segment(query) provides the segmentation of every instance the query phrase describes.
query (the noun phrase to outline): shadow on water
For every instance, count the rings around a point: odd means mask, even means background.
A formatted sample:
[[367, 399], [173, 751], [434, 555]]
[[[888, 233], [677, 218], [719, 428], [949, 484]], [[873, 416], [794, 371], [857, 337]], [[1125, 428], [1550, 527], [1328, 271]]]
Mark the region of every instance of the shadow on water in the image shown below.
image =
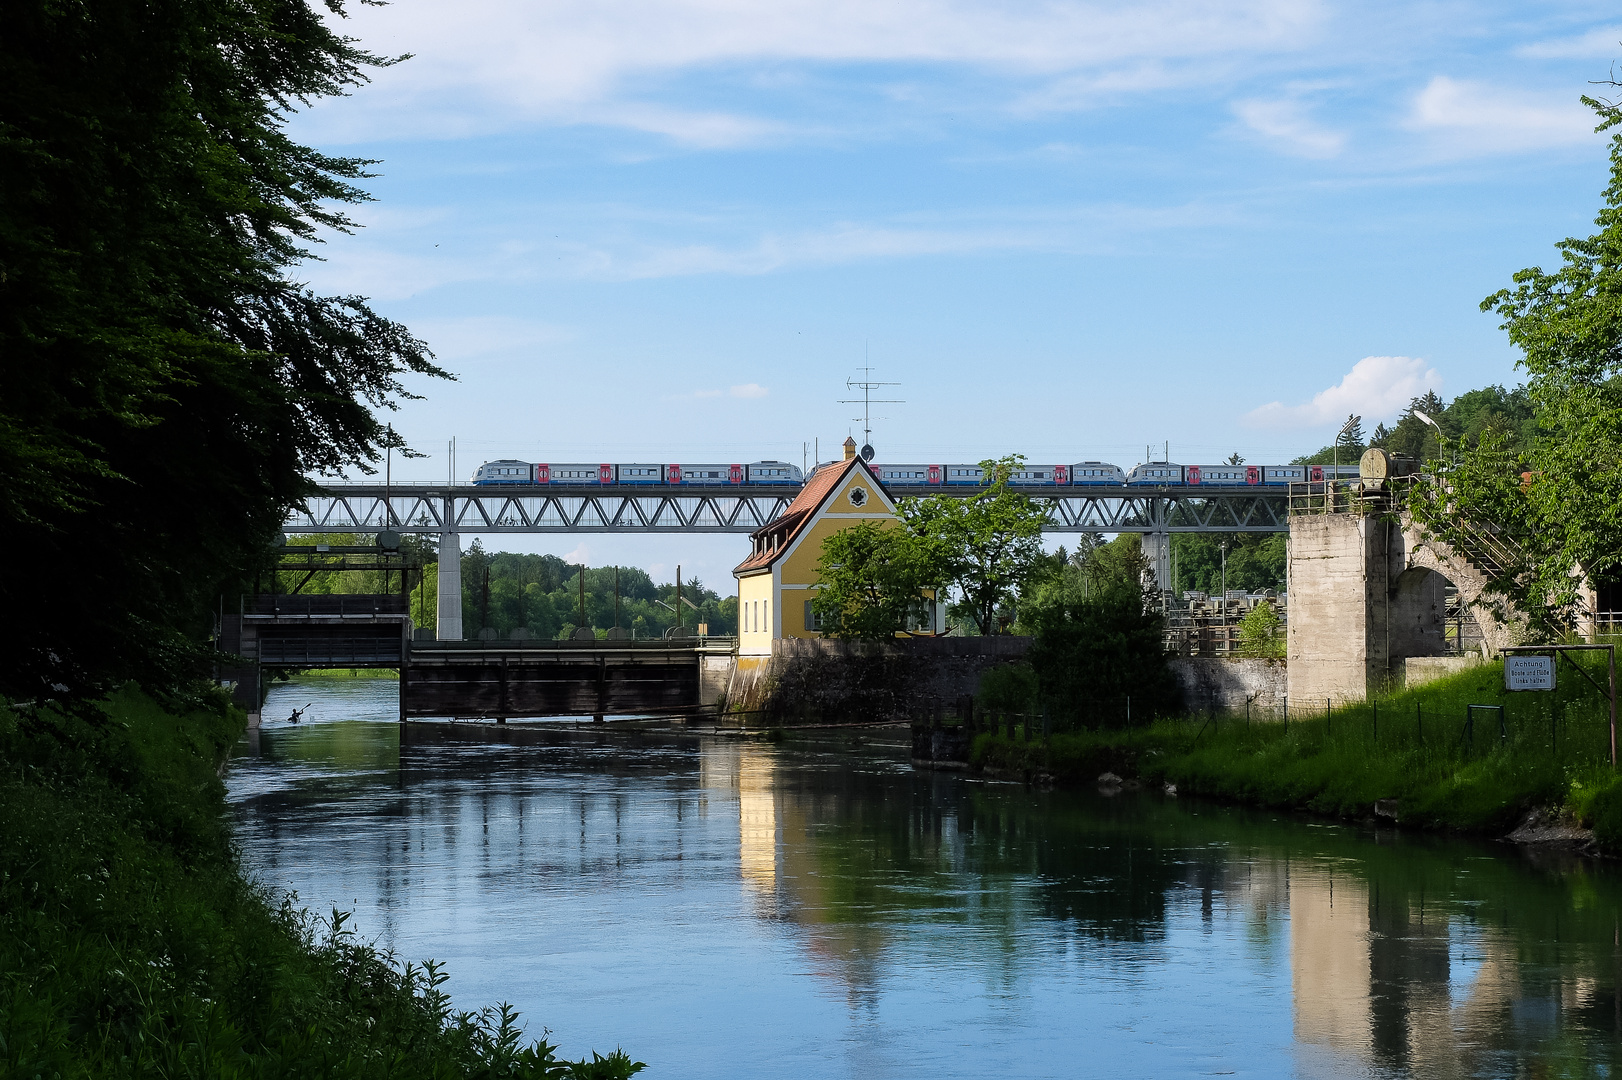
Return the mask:
[[246, 858], [267, 881], [296, 889], [306, 903], [355, 907], [361, 927], [408, 956], [446, 960], [464, 1008], [505, 997], [572, 1045], [623, 1043], [664, 1075], [932, 1076], [1245, 1073], [1265, 1075], [1609, 1075], [1622, 1037], [1618, 944], [1622, 881], [1612, 867], [1554, 853], [1528, 855], [1502, 845], [1317, 823], [1145, 793], [1048, 792], [910, 770], [901, 749], [525, 729], [414, 727], [402, 746], [397, 724], [353, 720], [268, 729], [234, 761], [230, 784]]

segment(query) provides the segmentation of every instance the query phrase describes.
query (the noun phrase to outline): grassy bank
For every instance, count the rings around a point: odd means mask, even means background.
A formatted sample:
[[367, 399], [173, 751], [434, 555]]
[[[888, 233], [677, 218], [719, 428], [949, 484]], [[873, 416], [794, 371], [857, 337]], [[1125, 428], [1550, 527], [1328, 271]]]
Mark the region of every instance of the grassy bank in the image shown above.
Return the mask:
[[241, 716], [221, 702], [177, 715], [131, 691], [84, 718], [0, 705], [0, 1074], [13, 1076], [426, 1077], [624, 1077], [640, 1068], [619, 1052], [592, 1062], [559, 1062], [548, 1044], [523, 1040], [516, 1016], [503, 1006], [472, 1014], [452, 1010], [436, 968], [404, 965], [358, 941], [341, 916], [315, 920], [243, 879], [232, 847], [218, 767], [241, 728]]
[[[1057, 733], [1047, 740], [980, 734], [970, 754], [976, 767], [1049, 775], [1061, 783], [1093, 783], [1102, 772], [1177, 786], [1179, 792], [1350, 818], [1372, 816], [1378, 801], [1404, 825], [1501, 834], [1512, 829], [1530, 808], [1549, 808], [1573, 823], [1593, 828], [1599, 845], [1622, 853], [1622, 785], [1609, 765], [1609, 711], [1597, 691], [1563, 661], [1559, 693], [1505, 693], [1501, 665], [1489, 664], [1366, 704], [1329, 711], [1291, 706], [1289, 720], [1256, 714], [1187, 716], [1133, 729]], [[1465, 723], [1469, 705], [1502, 706], [1503, 725], [1496, 712], [1476, 710], [1473, 726]], [[1603, 658], [1588, 671], [1605, 686]]]

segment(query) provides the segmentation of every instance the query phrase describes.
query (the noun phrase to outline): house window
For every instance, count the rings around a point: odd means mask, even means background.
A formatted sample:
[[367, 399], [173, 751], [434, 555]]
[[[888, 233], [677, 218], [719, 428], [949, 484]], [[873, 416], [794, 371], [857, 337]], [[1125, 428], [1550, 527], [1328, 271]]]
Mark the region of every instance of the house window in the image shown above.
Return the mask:
[[805, 629], [810, 632], [820, 632], [821, 628], [821, 624], [820, 619], [814, 609], [812, 600], [805, 600], [804, 605], [805, 614], [804, 621]]

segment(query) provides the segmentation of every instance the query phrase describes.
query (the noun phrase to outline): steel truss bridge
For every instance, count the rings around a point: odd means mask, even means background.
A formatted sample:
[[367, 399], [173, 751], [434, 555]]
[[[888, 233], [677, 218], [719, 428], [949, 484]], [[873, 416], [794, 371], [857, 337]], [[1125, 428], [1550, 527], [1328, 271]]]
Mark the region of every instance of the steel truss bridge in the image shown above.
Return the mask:
[[[527, 487], [356, 484], [328, 486], [284, 525], [289, 533], [335, 533], [389, 530], [420, 534], [471, 533], [749, 533], [785, 512], [798, 488], [683, 487], [678, 489], [616, 487]], [[1243, 488], [1134, 487], [1112, 488], [1078, 487], [1069, 489], [1034, 489], [1026, 493], [1050, 509], [1048, 531], [1080, 533], [1287, 533], [1287, 493]], [[971, 498], [980, 488], [889, 486], [894, 498], [937, 494]]]

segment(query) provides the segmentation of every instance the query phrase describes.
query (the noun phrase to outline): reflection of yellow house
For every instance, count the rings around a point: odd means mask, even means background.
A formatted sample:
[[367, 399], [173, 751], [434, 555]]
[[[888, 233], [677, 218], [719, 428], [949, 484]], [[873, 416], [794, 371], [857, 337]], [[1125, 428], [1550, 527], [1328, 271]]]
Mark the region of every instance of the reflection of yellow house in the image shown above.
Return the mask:
[[845, 461], [818, 468], [783, 514], [751, 534], [752, 554], [733, 571], [739, 582], [739, 655], [744, 656], [770, 656], [773, 639], [817, 637], [809, 605], [818, 581], [817, 568], [825, 538], [862, 520], [895, 521], [895, 504], [868, 465], [855, 454], [854, 440], [847, 439]]

